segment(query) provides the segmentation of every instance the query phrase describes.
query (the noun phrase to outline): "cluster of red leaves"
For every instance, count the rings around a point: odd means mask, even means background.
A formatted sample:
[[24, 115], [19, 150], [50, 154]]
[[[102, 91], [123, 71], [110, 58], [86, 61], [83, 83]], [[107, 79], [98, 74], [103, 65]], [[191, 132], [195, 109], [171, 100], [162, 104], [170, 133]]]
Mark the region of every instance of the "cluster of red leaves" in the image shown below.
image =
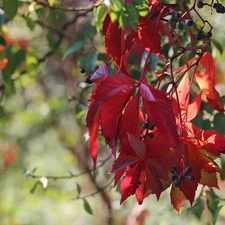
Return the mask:
[[[222, 171], [214, 161], [225, 149], [225, 138], [217, 132], [209, 130], [202, 130], [190, 122], [198, 114], [200, 109], [202, 92], [206, 95], [209, 104], [218, 111], [224, 112], [223, 105], [214, 85], [215, 69], [215, 64], [211, 53], [207, 52], [190, 60], [189, 64], [199, 59], [199, 66], [193, 71], [186, 72], [178, 86], [174, 85], [167, 93], [150, 85], [147, 80], [144, 72], [147, 67], [147, 60], [138, 82], [130, 77], [127, 60], [130, 54], [144, 52], [153, 53], [163, 60], [160, 44], [160, 32], [167, 36], [172, 37], [164, 23], [159, 22], [159, 14], [165, 13], [177, 5], [162, 4], [158, 1], [150, 1], [149, 14], [144, 17], [139, 17], [138, 28], [136, 32], [129, 27], [122, 31], [118, 22], [112, 23], [109, 15], [107, 15], [103, 24], [103, 31], [105, 35], [105, 45], [108, 56], [115, 60], [118, 73], [112, 76], [108, 76], [107, 64], [103, 64], [96, 70], [91, 79], [95, 86], [92, 92], [86, 122], [90, 138], [90, 151], [95, 167], [98, 153], [98, 133], [100, 127], [103, 136], [115, 157], [111, 172], [115, 173], [115, 186], [121, 179], [121, 188], [122, 194], [121, 203], [131, 195], [136, 195], [137, 201], [141, 204], [144, 198], [153, 193], [159, 198], [161, 193], [172, 184], [171, 193], [171, 202], [178, 211], [184, 201], [188, 200], [193, 203], [198, 183], [212, 187], [218, 187], [216, 174]], [[192, 167], [193, 182], [185, 178], [178, 187], [172, 183], [170, 169], [175, 166], [178, 174], [182, 174], [186, 166]], [[189, 77], [189, 73], [193, 74], [202, 91], [190, 102], [190, 92], [192, 81]], [[145, 129], [142, 124], [154, 124], [153, 129]], [[187, 64], [173, 72], [187, 70]], [[120, 147], [118, 157], [117, 152], [118, 142]], [[152, 138], [148, 137], [150, 133]]]

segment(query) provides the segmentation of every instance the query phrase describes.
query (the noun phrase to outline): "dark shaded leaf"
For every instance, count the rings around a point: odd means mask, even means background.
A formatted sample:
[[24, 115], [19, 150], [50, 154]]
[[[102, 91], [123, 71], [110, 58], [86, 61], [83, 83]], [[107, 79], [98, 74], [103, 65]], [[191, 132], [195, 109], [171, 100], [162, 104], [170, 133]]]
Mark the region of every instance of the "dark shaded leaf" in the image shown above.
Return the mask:
[[86, 45], [87, 43], [84, 41], [81, 40], [74, 43], [75, 44], [70, 45], [64, 54], [62, 58], [63, 59], [64, 59], [71, 54], [75, 52]]
[[85, 198], [84, 200], [83, 198], [83, 202], [84, 208], [85, 210], [88, 214], [93, 215], [93, 213], [92, 209], [90, 205]]
[[19, 3], [18, 0], [3, 0], [3, 7], [6, 13], [9, 17], [12, 20], [14, 17], [16, 15]]

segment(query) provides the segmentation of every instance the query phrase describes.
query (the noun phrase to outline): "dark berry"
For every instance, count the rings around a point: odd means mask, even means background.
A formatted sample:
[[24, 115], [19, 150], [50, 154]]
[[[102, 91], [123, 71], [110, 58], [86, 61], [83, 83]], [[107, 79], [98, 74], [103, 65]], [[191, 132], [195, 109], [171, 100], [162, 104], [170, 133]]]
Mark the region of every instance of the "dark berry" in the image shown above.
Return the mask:
[[176, 177], [175, 175], [171, 177], [172, 182], [173, 181], [177, 180], [177, 175]]
[[223, 13], [221, 14], [225, 13], [225, 7], [222, 5], [220, 5], [219, 8], [220, 13]]
[[88, 76], [85, 80], [85, 83], [92, 84], [93, 83], [89, 77]]
[[172, 167], [170, 170], [170, 171], [173, 175], [176, 171], [176, 167]]
[[185, 170], [185, 175], [187, 175], [191, 173], [192, 172], [192, 168], [190, 167], [186, 167]]
[[219, 5], [216, 7], [216, 12], [218, 13], [222, 13], [223, 7], [221, 4], [217, 4]]
[[206, 37], [208, 38], [212, 37], [212, 33], [210, 31], [206, 33]]
[[207, 38], [206, 37], [206, 36], [203, 32], [201, 35], [202, 40], [203, 39]]
[[188, 176], [188, 178], [190, 181], [194, 181], [195, 180], [194, 176]]
[[181, 183], [177, 178], [175, 181], [174, 179], [174, 185], [177, 187], [179, 187]]
[[149, 133], [148, 136], [149, 138], [153, 138], [154, 136], [154, 134], [153, 133]]
[[195, 35], [195, 39], [197, 40], [201, 40], [202, 38], [202, 33], [199, 33]]
[[171, 24], [172, 24], [176, 22], [177, 21], [173, 18], [171, 18], [167, 21]]
[[177, 12], [175, 14], [175, 18], [177, 19], [181, 18], [181, 13]]
[[204, 4], [202, 1], [198, 1], [197, 4], [198, 9], [199, 8], [203, 8]]
[[80, 69], [80, 73], [85, 73], [86, 72], [85, 69], [81, 68], [83, 69]]
[[177, 29], [182, 30], [184, 26], [183, 25], [182, 23], [178, 23], [177, 25]]
[[216, 8], [220, 5], [217, 3], [213, 3], [212, 6], [214, 8]]
[[180, 178], [180, 180], [185, 180], [185, 176], [183, 175], [181, 175]]
[[141, 126], [145, 129], [149, 128], [148, 127], [148, 123], [145, 123]]
[[150, 124], [149, 127], [150, 130], [154, 130], [155, 127], [154, 124]]
[[192, 26], [193, 25], [193, 21], [191, 20], [186, 20], [186, 22], [185, 22], [187, 26]]

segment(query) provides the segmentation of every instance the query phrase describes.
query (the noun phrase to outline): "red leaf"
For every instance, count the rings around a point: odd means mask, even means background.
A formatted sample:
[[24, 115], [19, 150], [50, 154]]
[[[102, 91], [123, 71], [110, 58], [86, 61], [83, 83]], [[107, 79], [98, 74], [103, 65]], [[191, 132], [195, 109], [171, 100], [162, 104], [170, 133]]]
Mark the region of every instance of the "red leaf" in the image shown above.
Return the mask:
[[104, 62], [94, 73], [91, 78], [91, 81], [96, 82], [102, 79], [103, 78], [105, 78], [105, 76], [108, 76], [108, 68], [106, 64]]
[[94, 99], [99, 101], [103, 101], [111, 97], [119, 92], [128, 88], [133, 87], [136, 82], [131, 78], [125, 75], [117, 75], [119, 74], [113, 76], [109, 76], [101, 82], [95, 94]]
[[142, 95], [142, 97], [149, 101], [155, 102], [156, 100], [153, 95], [150, 89], [150, 87], [143, 83], [141, 83], [140, 86], [139, 90], [141, 95]]
[[121, 145], [124, 148], [121, 150], [127, 154], [133, 154], [133, 150], [131, 149], [127, 134], [128, 132], [136, 136], [140, 136], [140, 120], [142, 121], [144, 120], [142, 110], [140, 109], [139, 102], [139, 95], [138, 93], [133, 97], [132, 97], [130, 101], [129, 101], [121, 118], [119, 126], [118, 137], [120, 139]]
[[215, 63], [211, 53], [207, 52], [206, 52], [201, 59], [200, 62], [204, 67], [205, 69], [205, 71], [197, 71], [195, 74], [196, 79], [200, 88], [206, 95], [208, 103], [210, 104], [212, 108], [217, 110], [220, 112], [224, 112], [224, 107], [220, 97], [214, 86], [215, 74]]
[[218, 156], [224, 151], [225, 147], [225, 140], [223, 136], [219, 133], [215, 131], [211, 130], [202, 130], [193, 124], [191, 123], [186, 123], [185, 125], [188, 129], [194, 136], [194, 137], [198, 139], [195, 140], [199, 140], [199, 145], [201, 145], [201, 149], [203, 149], [205, 150], [214, 156]]
[[110, 19], [110, 22], [108, 16], [106, 16], [106, 22], [103, 27], [105, 32], [105, 46], [108, 57], [111, 55], [113, 57], [117, 64], [117, 68], [121, 68], [124, 72], [126, 74], [128, 74], [128, 66], [126, 58], [125, 49], [124, 32], [119, 26], [119, 24], [117, 20], [114, 24]]
[[100, 123], [100, 110], [101, 102], [92, 102], [90, 106], [89, 107], [88, 113], [86, 119], [86, 123], [88, 130], [88, 131], [90, 138], [89, 142], [90, 148], [90, 150], [89, 148], [93, 160], [94, 166], [95, 167], [96, 167], [96, 163], [98, 151], [98, 131]]
[[[179, 96], [179, 101], [181, 105], [182, 108], [187, 109], [188, 104], [189, 104], [190, 88], [190, 82], [189, 75], [190, 74], [186, 73], [179, 84], [178, 89], [177, 87], [178, 98]], [[176, 96], [174, 93], [174, 97], [176, 98]]]
[[153, 169], [151, 164], [146, 164], [145, 168], [146, 172], [146, 179], [150, 189], [153, 190], [153, 191], [156, 195], [159, 200], [160, 195], [164, 189], [164, 188], [158, 176], [154, 173], [154, 169]]
[[123, 155], [125, 156], [120, 156], [115, 160], [113, 165], [111, 171], [110, 170], [111, 173], [116, 172], [119, 170], [126, 168], [126, 167], [131, 165], [139, 161], [140, 159], [138, 157], [127, 155]]
[[132, 97], [127, 106], [122, 116], [119, 128], [119, 138], [122, 139], [125, 137], [127, 140], [127, 133], [129, 132], [131, 134], [138, 136], [139, 134], [139, 130], [138, 128], [140, 127], [139, 123], [139, 119], [144, 120], [139, 104], [139, 94], [137, 94], [133, 97]]
[[215, 131], [209, 130], [203, 130], [202, 133], [202, 137], [203, 143], [202, 148], [214, 155], [219, 155], [219, 153], [223, 153], [225, 149], [225, 141], [224, 136], [219, 133]]
[[143, 158], [145, 156], [146, 152], [146, 147], [144, 143], [140, 139], [133, 135], [128, 133], [128, 135], [129, 141], [133, 149], [137, 155], [138, 156], [141, 158]]
[[213, 173], [211, 174], [202, 170], [201, 174], [201, 178], [200, 183], [205, 186], [206, 184], [209, 187], [214, 187], [219, 188], [218, 186], [218, 182], [216, 174], [217, 173]]
[[169, 41], [173, 46], [174, 44], [174, 39], [172, 35], [171, 34], [171, 33], [163, 21], [160, 20], [158, 24], [158, 28], [159, 30], [163, 35], [168, 37]]
[[117, 141], [116, 141], [118, 133], [118, 124], [121, 116], [126, 104], [129, 100], [134, 90], [135, 89], [128, 89], [119, 92], [115, 95], [103, 102], [101, 106], [100, 122], [101, 126], [102, 134], [106, 140], [107, 144], [109, 145], [112, 150], [112, 153], [115, 155], [117, 148]]
[[157, 28], [155, 24], [150, 20], [148, 16], [144, 17], [139, 17], [138, 30], [137, 40], [141, 46], [145, 48], [146, 51], [155, 53], [157, 55], [162, 59], [162, 57], [160, 45], [161, 41], [159, 33]]
[[198, 114], [200, 110], [201, 102], [202, 93], [201, 93], [197, 95], [189, 105], [187, 109], [187, 121], [189, 121], [195, 118], [197, 114]]
[[172, 106], [172, 101], [168, 99], [167, 94], [157, 89], [151, 88], [151, 92], [156, 100], [156, 102], [149, 101], [144, 98], [143, 97], [143, 102], [144, 108], [151, 122], [152, 123], [157, 127], [159, 131], [171, 147], [173, 148], [181, 154], [182, 154], [182, 149], [180, 144], [180, 140], [178, 136], [176, 122], [175, 117]]
[[214, 82], [215, 78], [215, 62], [213, 57], [211, 53], [209, 52], [205, 52], [203, 56], [200, 60], [200, 62], [204, 67], [206, 71], [209, 76], [209, 79]]
[[171, 182], [171, 181], [168, 175], [168, 171], [165, 166], [166, 165], [159, 160], [157, 159], [149, 159], [148, 158], [147, 163], [151, 168], [153, 172], [154, 170], [154, 174], [158, 174], [157, 175], [159, 178], [169, 182]]
[[127, 171], [126, 174], [126, 175], [123, 179], [121, 183], [121, 187], [122, 195], [120, 203], [121, 203], [129, 197], [129, 196], [134, 194], [138, 184], [140, 171], [138, 165], [139, 164], [135, 164], [135, 166]]
[[140, 173], [138, 184], [138, 185], [135, 192], [136, 196], [136, 198], [139, 204], [142, 204], [144, 196], [145, 181], [146, 177], [146, 171], [142, 169]]
[[186, 198], [182, 191], [177, 187], [176, 187], [173, 185], [172, 185], [170, 194], [171, 196], [171, 202], [175, 209], [178, 211], [180, 210], [180, 208], [185, 200], [186, 200]]

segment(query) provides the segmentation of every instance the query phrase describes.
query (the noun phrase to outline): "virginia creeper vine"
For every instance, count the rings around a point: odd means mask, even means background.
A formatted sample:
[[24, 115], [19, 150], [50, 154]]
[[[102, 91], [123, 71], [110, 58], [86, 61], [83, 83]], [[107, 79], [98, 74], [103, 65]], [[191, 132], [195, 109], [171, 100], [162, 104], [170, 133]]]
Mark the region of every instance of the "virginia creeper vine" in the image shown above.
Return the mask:
[[[95, 166], [98, 152], [98, 138], [99, 128], [115, 158], [111, 173], [115, 173], [115, 186], [121, 179], [121, 188], [122, 194], [121, 203], [131, 195], [135, 195], [140, 205], [149, 194], [154, 194], [159, 198], [162, 192], [171, 186], [171, 201], [176, 210], [180, 209], [182, 203], [186, 200], [193, 204], [196, 190], [199, 184], [211, 187], [218, 187], [217, 180], [217, 173], [223, 173], [214, 160], [224, 152], [225, 146], [225, 138], [216, 131], [201, 129], [191, 122], [199, 112], [203, 93], [212, 108], [224, 114], [224, 108], [220, 97], [214, 86], [215, 70], [215, 62], [209, 50], [213, 28], [209, 21], [204, 19], [201, 15], [201, 8], [206, 7], [213, 12], [224, 14], [225, 8], [218, 2], [212, 1], [208, 3], [200, 0], [191, 2], [184, 0], [177, 4], [165, 4], [158, 0], [144, 1], [148, 6], [148, 12], [145, 16], [139, 15], [136, 30], [128, 24], [122, 29], [119, 19], [114, 20], [111, 13], [112, 7], [107, 10], [102, 29], [105, 36], [105, 45], [108, 58], [108, 62], [104, 63], [95, 71], [88, 72], [88, 78], [87, 83], [95, 83], [90, 100], [90, 104], [86, 120], [88, 130], [90, 137], [89, 143], [91, 155]], [[129, 68], [129, 59], [130, 55], [137, 55], [141, 61], [145, 54], [144, 63], [140, 64], [140, 75], [134, 78], [131, 74]], [[156, 68], [155, 74], [157, 82], [151, 83], [150, 77], [152, 64], [150, 58], [153, 53], [158, 57], [164, 66]], [[161, 42], [166, 36], [173, 45], [174, 55], [170, 57], [161, 51]], [[128, 8], [136, 6], [136, 1], [127, 0], [120, 2], [123, 7]], [[197, 82], [200, 92], [191, 100], [190, 94], [193, 86]], [[181, 37], [185, 29], [189, 36], [189, 44]], [[111, 76], [108, 70], [109, 66], [116, 72]], [[183, 61], [182, 65], [177, 64], [179, 60]], [[112, 0], [111, 6], [116, 5]], [[106, 8], [103, 4], [98, 7]]]

